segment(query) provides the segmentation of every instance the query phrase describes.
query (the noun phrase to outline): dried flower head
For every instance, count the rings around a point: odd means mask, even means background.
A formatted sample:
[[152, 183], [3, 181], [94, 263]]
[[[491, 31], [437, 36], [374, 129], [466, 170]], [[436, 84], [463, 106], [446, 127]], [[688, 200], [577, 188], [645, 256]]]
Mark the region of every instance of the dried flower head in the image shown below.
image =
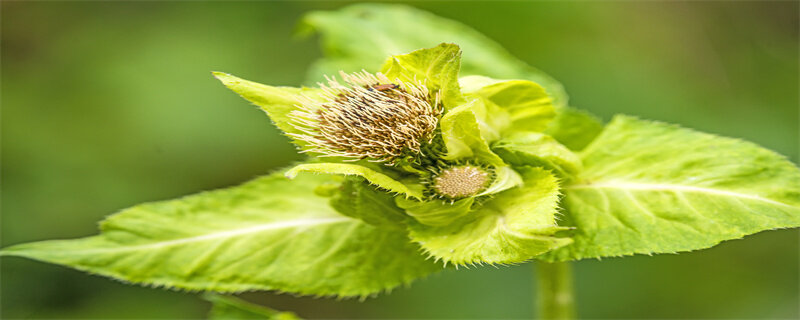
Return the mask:
[[448, 168], [441, 171], [432, 178], [432, 187], [434, 192], [441, 197], [452, 199], [474, 196], [487, 188], [493, 176], [486, 170], [480, 167], [471, 165], [462, 165]]
[[398, 79], [392, 81], [381, 73], [373, 74], [365, 72], [349, 74], [341, 72], [344, 84], [327, 77], [328, 85], [320, 84], [323, 94], [323, 99], [313, 99], [304, 97], [299, 109], [290, 113], [292, 124], [302, 134], [290, 134], [295, 138], [307, 142], [309, 146], [304, 151], [319, 153], [325, 156], [335, 156], [359, 159], [369, 158], [378, 161], [385, 161], [392, 163], [396, 159], [406, 156], [420, 154], [424, 145], [432, 142], [441, 112], [438, 93], [432, 96], [422, 82], [405, 82]]

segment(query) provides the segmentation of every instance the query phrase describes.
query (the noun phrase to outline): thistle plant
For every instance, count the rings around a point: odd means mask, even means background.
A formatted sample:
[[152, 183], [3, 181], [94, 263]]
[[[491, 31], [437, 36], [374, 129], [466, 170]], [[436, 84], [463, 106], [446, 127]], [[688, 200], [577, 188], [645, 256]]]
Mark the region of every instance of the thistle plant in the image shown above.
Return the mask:
[[[358, 4], [336, 12], [319, 12], [308, 15], [301, 26], [321, 32], [334, 55], [318, 63], [311, 73], [321, 82], [305, 87], [276, 87], [245, 80], [220, 71], [213, 74], [228, 88], [262, 109], [308, 159], [236, 187], [198, 194], [175, 200], [141, 204], [111, 216], [100, 224], [101, 235], [81, 239], [37, 242], [5, 248], [1, 254], [32, 258], [130, 282], [152, 286], [229, 293], [253, 290], [271, 290], [303, 295], [350, 297], [370, 297], [446, 268], [479, 265], [505, 265], [535, 261], [540, 267], [540, 314], [544, 319], [573, 317], [568, 262], [582, 259], [693, 251], [769, 229], [800, 227], [800, 170], [782, 156], [748, 142], [703, 133], [673, 125], [621, 115], [604, 124], [590, 114], [568, 106], [565, 91], [554, 79], [514, 58], [496, 44], [462, 25], [405, 7]], [[430, 34], [407, 33], [401, 26], [410, 20], [428, 27]], [[237, 308], [240, 302], [211, 294], [206, 298], [225, 308]], [[364, 48], [364, 43], [377, 39], [392, 42], [391, 48]], [[371, 30], [358, 35], [364, 42], [350, 41], [357, 30]], [[265, 317], [293, 315], [262, 310]]]

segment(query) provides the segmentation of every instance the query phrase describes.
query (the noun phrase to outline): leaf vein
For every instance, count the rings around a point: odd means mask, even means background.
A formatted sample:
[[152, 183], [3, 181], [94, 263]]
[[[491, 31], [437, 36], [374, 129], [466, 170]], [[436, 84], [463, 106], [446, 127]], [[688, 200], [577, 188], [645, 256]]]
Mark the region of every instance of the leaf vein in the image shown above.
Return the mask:
[[671, 191], [677, 193], [683, 192], [702, 193], [718, 196], [727, 196], [736, 198], [754, 200], [764, 202], [775, 205], [798, 209], [798, 207], [770, 199], [762, 197], [758, 195], [748, 194], [725, 190], [701, 187], [693, 186], [669, 184], [657, 184], [617, 181], [610, 181], [608, 182], [599, 182], [584, 184], [579, 184], [568, 186], [564, 189], [574, 190], [587, 189], [620, 189], [629, 190], [652, 191]]

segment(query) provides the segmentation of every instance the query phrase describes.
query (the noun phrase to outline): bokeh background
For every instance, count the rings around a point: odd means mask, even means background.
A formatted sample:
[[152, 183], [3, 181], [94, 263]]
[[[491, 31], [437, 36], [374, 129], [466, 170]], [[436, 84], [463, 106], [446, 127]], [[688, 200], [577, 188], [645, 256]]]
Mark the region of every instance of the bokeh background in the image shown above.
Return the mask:
[[[2, 246], [43, 239], [84, 237], [96, 233], [96, 221], [120, 209], [145, 201], [159, 200], [236, 184], [299, 159], [290, 143], [276, 131], [264, 114], [219, 84], [208, 71], [220, 70], [260, 82], [283, 85], [300, 85], [310, 63], [321, 55], [316, 40], [292, 37], [295, 22], [307, 11], [336, 9], [346, 2], [2, 2], [2, 221]], [[510, 52], [564, 82], [574, 106], [587, 109], [607, 120], [616, 112], [677, 123], [704, 131], [751, 140], [788, 156], [795, 163], [800, 159], [798, 97], [798, 2], [456, 2], [413, 2], [412, 5], [463, 22], [503, 44]], [[799, 237], [796, 229], [762, 233], [699, 252], [578, 262], [575, 267], [580, 316], [590, 318], [800, 318]], [[303, 298], [265, 293], [244, 294], [246, 299], [314, 318], [532, 318], [533, 281], [531, 263], [513, 267], [449, 270], [365, 302]], [[203, 317], [210, 306], [191, 293], [132, 286], [57, 266], [16, 258], [4, 258], [0, 267], [0, 306], [2, 318], [62, 319], [91, 318], [189, 319]]]

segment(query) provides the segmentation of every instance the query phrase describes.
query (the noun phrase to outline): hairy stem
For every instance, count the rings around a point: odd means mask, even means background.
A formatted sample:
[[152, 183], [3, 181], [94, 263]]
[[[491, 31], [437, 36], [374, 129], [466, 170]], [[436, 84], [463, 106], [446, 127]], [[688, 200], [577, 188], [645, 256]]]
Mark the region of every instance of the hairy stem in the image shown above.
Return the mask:
[[575, 310], [575, 302], [573, 288], [571, 266], [568, 262], [558, 262], [554, 263], [539, 262], [536, 264], [538, 284], [537, 300], [538, 319], [574, 319], [576, 315]]

